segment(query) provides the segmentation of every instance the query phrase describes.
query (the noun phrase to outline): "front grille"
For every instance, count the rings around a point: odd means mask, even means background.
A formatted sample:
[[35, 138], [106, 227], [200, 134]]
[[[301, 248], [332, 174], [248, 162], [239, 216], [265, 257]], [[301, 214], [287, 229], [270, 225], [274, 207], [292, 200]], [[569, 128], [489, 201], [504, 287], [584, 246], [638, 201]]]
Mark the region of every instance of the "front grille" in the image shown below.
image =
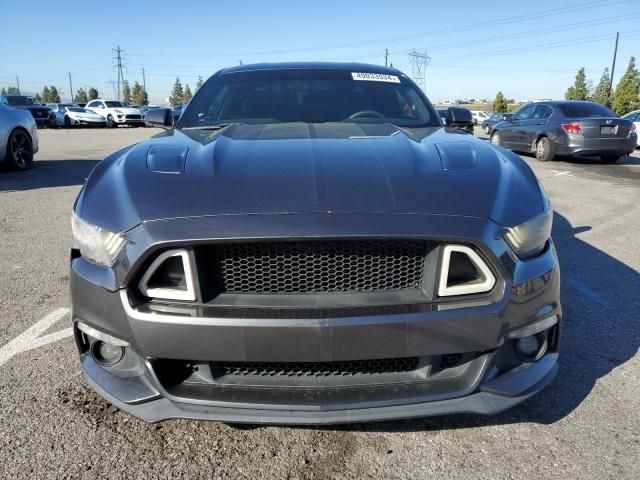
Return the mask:
[[133, 114], [131, 115], [127, 115], [126, 114], [125, 119], [130, 120], [135, 120], [142, 119], [141, 115]]
[[390, 240], [386, 241], [321, 241], [254, 243], [240, 243], [217, 245], [213, 247], [207, 269], [212, 272], [212, 280], [216, 293], [308, 293], [333, 292], [356, 292], [416, 289], [422, 287], [424, 263], [427, 248], [425, 242], [406, 240]]
[[322, 362], [219, 362], [215, 364], [223, 375], [263, 377], [319, 377], [338, 376], [371, 375], [387, 373], [395, 373], [410, 372], [419, 368], [420, 362], [418, 357], [407, 357], [407, 358]]

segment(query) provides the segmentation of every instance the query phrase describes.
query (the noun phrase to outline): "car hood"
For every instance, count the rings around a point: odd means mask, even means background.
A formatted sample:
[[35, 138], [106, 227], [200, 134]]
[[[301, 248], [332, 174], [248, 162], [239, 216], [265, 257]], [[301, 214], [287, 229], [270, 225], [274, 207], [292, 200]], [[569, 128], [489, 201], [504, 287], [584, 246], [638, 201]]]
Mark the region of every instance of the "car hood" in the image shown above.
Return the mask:
[[87, 112], [67, 112], [67, 115], [72, 116], [70, 117], [81, 119], [103, 120], [105, 119], [101, 116], [95, 113], [90, 111], [85, 111]]
[[12, 104], [11, 108], [23, 110], [36, 111], [47, 111], [48, 113], [49, 109], [45, 106], [41, 105], [17, 105], [13, 106]]
[[91, 174], [78, 200], [76, 210], [85, 220], [113, 231], [123, 231], [145, 221], [189, 216], [254, 214], [361, 213], [457, 215], [488, 218], [502, 225], [516, 225], [543, 211], [543, 200], [537, 180], [529, 168], [517, 155], [453, 129], [435, 128], [410, 131], [387, 124], [378, 125], [293, 123], [270, 125], [232, 125], [218, 132], [171, 130], [116, 153], [99, 164]]

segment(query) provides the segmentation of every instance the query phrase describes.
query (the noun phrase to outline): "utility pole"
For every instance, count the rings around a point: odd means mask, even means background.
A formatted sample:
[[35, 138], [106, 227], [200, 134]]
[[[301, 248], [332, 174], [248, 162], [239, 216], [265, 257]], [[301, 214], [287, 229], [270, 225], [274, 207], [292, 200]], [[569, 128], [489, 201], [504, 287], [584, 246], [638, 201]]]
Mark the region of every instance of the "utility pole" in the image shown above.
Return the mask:
[[611, 71], [611, 73], [609, 91], [609, 96], [611, 97], [613, 86], [613, 80], [616, 61], [618, 47], [619, 37], [619, 32], [617, 32], [616, 35], [616, 39], [614, 53]]
[[16, 76], [16, 80], [18, 93], [20, 93], [20, 89], [19, 78], [20, 77]]
[[70, 88], [70, 94], [71, 98], [70, 102], [73, 103], [74, 99], [73, 98], [72, 79], [71, 73], [68, 73], [69, 82]]
[[389, 52], [387, 47], [385, 50], [385, 67], [389, 66], [388, 65], [388, 58]]
[[113, 58], [117, 63], [113, 66], [117, 69], [118, 76], [117, 85], [117, 99], [120, 100], [121, 85], [124, 81], [123, 72], [123, 59], [122, 55], [125, 51], [121, 49], [119, 45], [116, 48], [111, 50], [116, 54]]
[[142, 70], [143, 86], [143, 90], [146, 94], [146, 82], [145, 73], [145, 69], [143, 66]]

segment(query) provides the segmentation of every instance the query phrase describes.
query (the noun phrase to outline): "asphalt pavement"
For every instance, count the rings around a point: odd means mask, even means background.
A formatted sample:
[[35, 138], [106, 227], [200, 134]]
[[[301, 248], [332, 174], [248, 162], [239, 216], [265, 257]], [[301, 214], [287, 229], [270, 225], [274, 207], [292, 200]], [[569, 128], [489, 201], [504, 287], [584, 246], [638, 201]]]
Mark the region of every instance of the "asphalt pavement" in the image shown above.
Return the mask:
[[554, 237], [560, 256], [563, 280], [562, 299], [565, 318], [559, 376], [546, 390], [516, 408], [492, 417], [462, 415], [383, 423], [316, 428], [262, 427], [241, 429], [215, 422], [181, 421], [148, 424], [124, 414], [93, 393], [84, 382], [69, 331], [68, 261], [70, 240], [69, 218], [73, 202], [87, 174], [106, 154], [158, 132], [152, 129], [121, 128], [112, 130], [40, 130], [40, 150], [32, 171], [0, 174], [0, 478], [110, 478], [161, 479], [171, 478], [280, 479], [523, 478], [640, 479], [640, 151], [611, 166], [587, 158], [541, 163], [525, 155], [555, 206]]

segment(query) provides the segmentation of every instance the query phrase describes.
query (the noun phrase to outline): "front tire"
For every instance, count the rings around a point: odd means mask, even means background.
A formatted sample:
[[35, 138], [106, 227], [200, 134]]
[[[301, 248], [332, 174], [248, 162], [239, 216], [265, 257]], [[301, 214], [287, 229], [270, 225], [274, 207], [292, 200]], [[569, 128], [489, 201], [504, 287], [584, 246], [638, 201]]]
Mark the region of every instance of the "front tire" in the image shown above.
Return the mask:
[[485, 133], [488, 135], [490, 132], [490, 128], [487, 124], [484, 128]]
[[71, 126], [70, 120], [68, 116], [65, 116], [64, 119], [64, 127], [66, 128], [70, 128]]
[[501, 136], [500, 135], [499, 131], [494, 131], [492, 135], [491, 133], [490, 142], [491, 144], [501, 146], [502, 144]]
[[608, 164], [612, 164], [617, 162], [621, 157], [617, 155], [605, 155], [600, 157], [602, 162]]
[[552, 145], [548, 137], [542, 137], [536, 142], [535, 155], [537, 160], [544, 162], [552, 161], [555, 156]]
[[117, 126], [112, 116], [113, 115], [108, 115], [107, 118], [107, 127], [110, 128], [116, 128]]
[[33, 161], [33, 145], [30, 136], [24, 130], [16, 129], [11, 134], [7, 145], [6, 160], [9, 168], [23, 171], [31, 168]]

